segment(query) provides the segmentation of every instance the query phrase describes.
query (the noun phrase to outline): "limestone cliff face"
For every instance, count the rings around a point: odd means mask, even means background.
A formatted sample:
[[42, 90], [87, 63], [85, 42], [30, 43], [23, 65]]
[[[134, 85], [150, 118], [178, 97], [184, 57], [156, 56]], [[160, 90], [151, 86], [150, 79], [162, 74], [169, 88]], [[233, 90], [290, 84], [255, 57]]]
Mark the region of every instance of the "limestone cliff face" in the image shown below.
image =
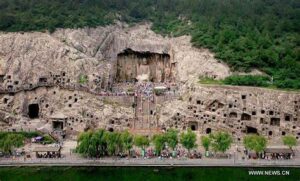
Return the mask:
[[[0, 33], [0, 128], [4, 130], [21, 129], [38, 129], [47, 132], [63, 127], [68, 135], [75, 135], [84, 130], [96, 128], [104, 128], [111, 131], [116, 130], [142, 128], [161, 130], [173, 127], [184, 130], [189, 127], [201, 134], [205, 134], [217, 130], [226, 130], [231, 132], [239, 140], [242, 134], [254, 132], [272, 137], [287, 134], [300, 135], [300, 94], [266, 89], [223, 86], [203, 86], [198, 84], [199, 76], [206, 76], [218, 79], [226, 77], [232, 73], [228, 66], [215, 59], [213, 54], [206, 49], [199, 49], [192, 47], [189, 36], [185, 36], [173, 38], [160, 36], [151, 31], [149, 25], [139, 25], [131, 27], [121, 24], [104, 27], [77, 29], [60, 29], [52, 34], [38, 32], [24, 33]], [[151, 97], [135, 96], [136, 86], [133, 82], [140, 79], [144, 79], [158, 83], [176, 84], [167, 90], [167, 94]], [[134, 94], [123, 94], [127, 91]]]
[[150, 52], [160, 54], [167, 54], [171, 56], [171, 61], [177, 65], [177, 74], [178, 72], [177, 80], [182, 81], [197, 81], [199, 76], [208, 76], [216, 78], [223, 78], [227, 76], [231, 73], [227, 65], [221, 63], [215, 59], [212, 53], [205, 49], [199, 49], [192, 47], [189, 36], [185, 36], [174, 38], [163, 37], [152, 32], [149, 25], [141, 25], [133, 27], [128, 27], [119, 25], [121, 26], [111, 26], [103, 28], [92, 28], [75, 30], [69, 29], [58, 30], [51, 36], [55, 37], [78, 50], [98, 59], [104, 59], [113, 61], [117, 59], [118, 54], [127, 49], [130, 49], [137, 52]]
[[196, 84], [188, 86], [188, 91], [183, 95], [181, 101], [178, 100], [167, 102], [161, 106], [160, 115], [161, 125], [165, 125], [165, 128], [174, 127], [181, 129], [191, 128], [197, 130], [202, 134], [206, 134], [215, 131], [221, 130], [231, 132], [234, 137], [238, 140], [242, 140], [243, 135], [247, 133], [257, 133], [266, 136], [270, 138], [274, 137], [278, 138], [283, 135], [290, 134], [300, 137], [300, 123], [299, 119], [300, 113], [300, 94], [298, 93], [270, 90], [262, 88], [241, 87], [231, 86], [207, 86]]
[[169, 55], [172, 63], [176, 64], [176, 79], [180, 81], [196, 81], [200, 75], [210, 76], [217, 78], [224, 78], [230, 74], [229, 68], [225, 65], [218, 62], [209, 51], [193, 48], [189, 42], [189, 37], [169, 38], [161, 37], [150, 30], [149, 25], [141, 25], [134, 27], [126, 27], [119, 25], [104, 27], [80, 29], [75, 30], [71, 29], [64, 29], [58, 30], [52, 34], [34, 32], [32, 33], [0, 33], [0, 75], [4, 79], [2, 82], [4, 86], [20, 87], [23, 84], [34, 84], [38, 82], [39, 78], [65, 75], [65, 79], [60, 82], [77, 83], [79, 75], [88, 75], [90, 81], [99, 77], [106, 79], [107, 82], [114, 81], [109, 79], [110, 74], [112, 79], [117, 73], [114, 67], [119, 53], [129, 49], [139, 52], [149, 52]]
[[4, 80], [3, 85], [8, 86], [19, 87], [23, 85], [37, 83], [41, 77], [49, 77], [52, 75], [65, 73], [69, 80], [64, 81], [76, 82], [76, 78], [80, 73], [85, 74], [92, 73], [96, 71], [99, 64], [96, 59], [91, 58], [71, 47], [67, 46], [63, 43], [44, 33], [28, 33], [24, 34], [16, 33], [0, 34], [0, 41], [1, 69], [1, 75], [4, 76]]

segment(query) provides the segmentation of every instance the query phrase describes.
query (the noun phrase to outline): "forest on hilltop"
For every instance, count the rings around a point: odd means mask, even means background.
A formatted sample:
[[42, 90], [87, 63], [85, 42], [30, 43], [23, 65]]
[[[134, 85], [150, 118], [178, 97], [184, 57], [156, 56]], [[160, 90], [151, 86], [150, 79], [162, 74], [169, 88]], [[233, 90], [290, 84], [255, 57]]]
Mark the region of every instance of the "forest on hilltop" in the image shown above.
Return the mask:
[[145, 21], [149, 21], [153, 23], [153, 31], [170, 36], [191, 35], [193, 44], [198, 47], [205, 47], [210, 49], [216, 53], [216, 57], [227, 63], [233, 70], [240, 71], [249, 71], [254, 68], [260, 69], [268, 74], [272, 79], [272, 86], [280, 88], [300, 89], [300, 9], [300, 0], [0, 0], [0, 30], [5, 31], [41, 31], [48, 30], [52, 32], [57, 28], [70, 28], [91, 27], [107, 25], [112, 23], [116, 20], [124, 21], [130, 24]]

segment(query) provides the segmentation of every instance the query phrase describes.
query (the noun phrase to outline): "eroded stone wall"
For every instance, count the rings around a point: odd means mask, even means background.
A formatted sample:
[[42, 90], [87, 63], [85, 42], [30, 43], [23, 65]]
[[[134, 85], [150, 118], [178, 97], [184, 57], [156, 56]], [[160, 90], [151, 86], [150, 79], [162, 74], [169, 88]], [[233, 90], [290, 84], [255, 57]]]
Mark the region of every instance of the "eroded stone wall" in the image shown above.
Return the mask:
[[[272, 138], [287, 134], [293, 134], [299, 138], [300, 134], [299, 116], [300, 102], [299, 93], [286, 92], [264, 89], [244, 87], [216, 86], [202, 86], [197, 83], [200, 76], [210, 77], [216, 79], [222, 79], [232, 74], [229, 67], [215, 58], [213, 54], [206, 49], [197, 49], [190, 44], [190, 37], [184, 36], [175, 38], [163, 37], [152, 32], [149, 25], [142, 25], [131, 27], [122, 24], [105, 27], [78, 29], [60, 29], [52, 34], [35, 32], [27, 33], [0, 33], [0, 129], [5, 130], [39, 130], [47, 132], [54, 132], [58, 129], [63, 129], [68, 136], [75, 136], [79, 133], [88, 129], [104, 128], [110, 131], [128, 129], [141, 129], [139, 133], [147, 133], [145, 129], [165, 130], [171, 127], [183, 130], [190, 128], [199, 134], [206, 134], [219, 130], [229, 131], [239, 141], [245, 133], [258, 133]], [[142, 94], [134, 82], [145, 75], [145, 80], [163, 84], [158, 86], [167, 88], [164, 94], [157, 96]], [[172, 83], [177, 84], [175, 90], [169, 87]]]
[[163, 104], [160, 114], [161, 118], [160, 123], [166, 129], [170, 127], [176, 128], [184, 130], [190, 128], [200, 134], [208, 134], [212, 132], [221, 130], [231, 132], [234, 137], [238, 140], [242, 139], [243, 135], [251, 133], [260, 134], [272, 138], [290, 134], [295, 135], [298, 139], [300, 136], [300, 94], [296, 93], [272, 90], [260, 88], [225, 86], [207, 86], [195, 85], [190, 87], [183, 97], [183, 100]]
[[38, 130], [51, 133], [51, 132], [55, 131], [54, 122], [63, 122], [63, 131], [66, 131], [67, 135], [71, 135], [75, 136], [79, 133], [86, 130], [91, 129], [103, 128], [109, 130], [119, 130], [130, 129], [132, 121], [134, 117], [133, 110], [131, 106], [133, 102], [132, 96], [104, 96], [96, 95], [82, 91], [72, 91], [58, 87], [50, 88], [41, 87], [36, 89], [33, 91], [20, 92], [13, 94], [4, 94], [0, 95], [0, 100], [1, 130], [19, 130]]

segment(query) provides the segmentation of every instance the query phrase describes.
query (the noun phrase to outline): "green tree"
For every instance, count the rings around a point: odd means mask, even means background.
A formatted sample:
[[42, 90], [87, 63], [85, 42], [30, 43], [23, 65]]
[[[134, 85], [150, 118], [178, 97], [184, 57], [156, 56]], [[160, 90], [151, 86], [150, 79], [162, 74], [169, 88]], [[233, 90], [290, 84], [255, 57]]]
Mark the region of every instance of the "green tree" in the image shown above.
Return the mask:
[[121, 134], [117, 132], [106, 132], [104, 136], [106, 141], [107, 146], [107, 150], [109, 154], [110, 155], [114, 155], [118, 152], [122, 152], [123, 148], [121, 137]]
[[101, 129], [95, 132], [93, 131], [84, 132], [80, 134], [77, 140], [77, 143], [76, 152], [80, 154], [85, 157], [100, 157], [100, 156], [105, 154], [107, 148], [106, 147], [106, 141], [104, 136], [106, 132], [105, 130]]
[[257, 154], [263, 152], [265, 150], [267, 143], [267, 139], [265, 137], [257, 135], [252, 134], [250, 135], [246, 135], [243, 140], [243, 143], [244, 145], [247, 149], [255, 151]]
[[8, 134], [0, 140], [0, 147], [3, 151], [3, 152], [11, 154], [14, 148], [18, 148], [24, 145], [24, 141], [25, 139], [23, 135], [19, 134]]
[[166, 140], [167, 143], [170, 148], [172, 148], [173, 151], [176, 147], [178, 143], [178, 130], [173, 129], [169, 129], [165, 134]]
[[153, 136], [152, 141], [154, 145], [156, 153], [159, 155], [164, 147], [165, 147], [166, 140], [167, 140], [164, 134], [157, 134]]
[[202, 136], [201, 139], [202, 146], [205, 148], [205, 151], [208, 151], [211, 144], [211, 140], [209, 136]]
[[132, 147], [133, 147], [133, 143], [134, 139], [132, 134], [130, 134], [127, 130], [121, 133], [121, 141], [123, 145], [124, 150], [129, 152]]
[[232, 137], [229, 133], [225, 132], [216, 132], [218, 133], [210, 134], [211, 141], [211, 145], [214, 151], [219, 151], [223, 153], [230, 148], [231, 145], [233, 140], [232, 141]]
[[97, 157], [104, 156], [107, 148], [107, 144], [105, 139], [105, 135], [106, 131], [104, 129], [100, 129], [96, 131], [95, 131], [93, 135], [91, 140], [93, 140], [91, 141], [96, 143], [94, 143], [97, 149]]
[[91, 144], [91, 139], [94, 133], [91, 131], [87, 131], [89, 132], [84, 132], [80, 134], [77, 140], [77, 143], [76, 152], [84, 156], [85, 157], [96, 157], [97, 151], [97, 149], [94, 144]]
[[145, 149], [148, 145], [149, 147], [150, 142], [148, 138], [146, 136], [138, 135], [134, 137], [134, 143], [136, 146], [142, 148], [140, 149]]
[[287, 146], [291, 149], [293, 149], [291, 148], [297, 145], [297, 140], [294, 136], [290, 135], [287, 135], [282, 137], [283, 144]]
[[195, 133], [190, 130], [192, 129], [188, 129], [188, 131], [186, 132], [181, 133], [180, 138], [180, 143], [181, 143], [183, 147], [185, 147], [188, 151], [190, 154], [190, 150], [196, 147], [197, 147], [196, 140], [197, 140], [196, 135]]
[[270, 78], [266, 76], [256, 75], [233, 75], [226, 77], [223, 81], [225, 84], [234, 85], [250, 86], [265, 87], [269, 85], [270, 85]]

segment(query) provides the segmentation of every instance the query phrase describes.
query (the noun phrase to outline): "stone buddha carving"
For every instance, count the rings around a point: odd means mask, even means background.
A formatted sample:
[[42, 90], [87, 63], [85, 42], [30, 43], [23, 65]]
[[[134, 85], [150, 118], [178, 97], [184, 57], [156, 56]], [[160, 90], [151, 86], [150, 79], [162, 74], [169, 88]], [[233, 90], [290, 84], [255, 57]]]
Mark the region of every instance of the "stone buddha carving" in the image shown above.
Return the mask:
[[140, 65], [140, 66], [137, 67], [137, 79], [140, 80], [142, 79], [144, 81], [148, 81], [150, 77], [150, 68], [148, 62], [146, 58], [144, 58], [140, 61], [142, 61]]

